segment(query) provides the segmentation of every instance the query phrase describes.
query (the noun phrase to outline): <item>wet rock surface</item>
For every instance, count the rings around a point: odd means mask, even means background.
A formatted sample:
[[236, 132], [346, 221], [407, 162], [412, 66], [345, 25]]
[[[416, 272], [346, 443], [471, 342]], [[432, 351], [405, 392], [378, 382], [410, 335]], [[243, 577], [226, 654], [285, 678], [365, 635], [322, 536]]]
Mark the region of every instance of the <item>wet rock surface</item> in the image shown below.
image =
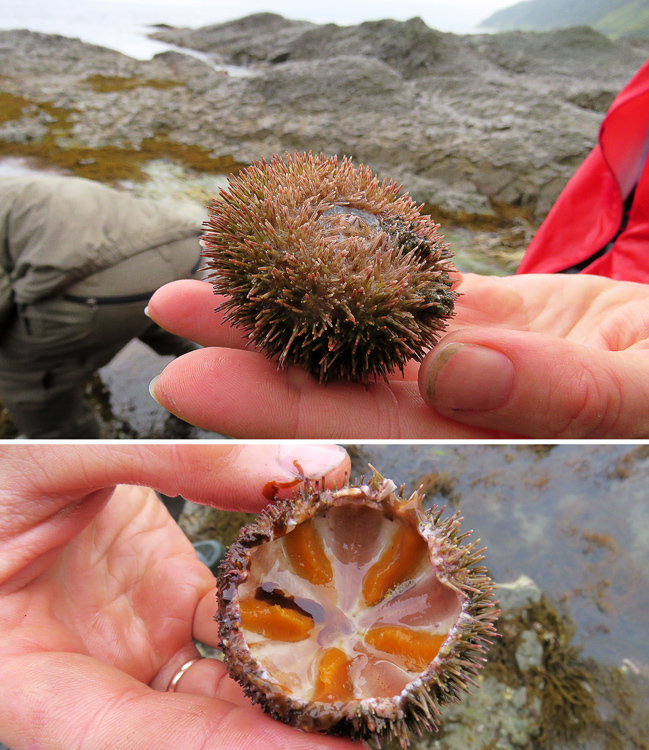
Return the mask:
[[[69, 129], [58, 137], [62, 148], [76, 144], [92, 147], [139, 147], [144, 139], [164, 136], [174, 143], [204, 147], [212, 157], [232, 157], [238, 164], [292, 150], [346, 154], [401, 182], [416, 199], [449, 214], [496, 216], [502, 203], [524, 209], [537, 218], [545, 214], [569, 177], [595, 142], [597, 128], [608, 103], [646, 59], [645, 51], [625, 42], [613, 42], [585, 27], [542, 33], [524, 32], [462, 36], [434, 31], [417, 18], [404, 22], [385, 20], [346, 27], [310, 24], [267, 13], [201, 29], [163, 29], [152, 34], [156, 39], [201, 52], [203, 60], [171, 50], [145, 62], [75, 40], [23, 31], [0, 32], [0, 90], [67, 110]], [[141, 80], [137, 87], [98, 91], [87, 79], [96, 74]], [[23, 124], [24, 138], [39, 139], [43, 124], [27, 112]], [[228, 75], [226, 65], [244, 66], [246, 75]], [[155, 80], [176, 83], [167, 87], [154, 86]]]

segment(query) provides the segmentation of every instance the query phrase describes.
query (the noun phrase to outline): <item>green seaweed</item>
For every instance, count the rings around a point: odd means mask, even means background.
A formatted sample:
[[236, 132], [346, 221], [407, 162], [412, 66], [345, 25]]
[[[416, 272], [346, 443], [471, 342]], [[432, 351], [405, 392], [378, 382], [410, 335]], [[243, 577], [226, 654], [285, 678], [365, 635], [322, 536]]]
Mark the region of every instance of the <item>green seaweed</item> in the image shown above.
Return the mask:
[[84, 79], [81, 83], [85, 83], [92, 87], [95, 92], [102, 93], [125, 91], [129, 91], [141, 87], [147, 87], [161, 89], [167, 89], [185, 85], [185, 81], [174, 79], [144, 79], [136, 77], [108, 76], [100, 74], [95, 74]]

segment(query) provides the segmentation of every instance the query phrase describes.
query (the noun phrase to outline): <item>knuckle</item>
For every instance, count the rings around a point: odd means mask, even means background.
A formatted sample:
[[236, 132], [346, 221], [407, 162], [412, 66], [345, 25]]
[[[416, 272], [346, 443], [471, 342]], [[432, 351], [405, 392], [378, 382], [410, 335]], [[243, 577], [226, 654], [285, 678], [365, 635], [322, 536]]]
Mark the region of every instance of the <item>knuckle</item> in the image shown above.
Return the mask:
[[614, 435], [622, 417], [622, 409], [621, 384], [612, 372], [602, 369], [593, 371], [581, 368], [575, 383], [574, 393], [578, 394], [570, 403], [566, 411], [566, 417], [557, 437], [564, 438], [600, 438]]

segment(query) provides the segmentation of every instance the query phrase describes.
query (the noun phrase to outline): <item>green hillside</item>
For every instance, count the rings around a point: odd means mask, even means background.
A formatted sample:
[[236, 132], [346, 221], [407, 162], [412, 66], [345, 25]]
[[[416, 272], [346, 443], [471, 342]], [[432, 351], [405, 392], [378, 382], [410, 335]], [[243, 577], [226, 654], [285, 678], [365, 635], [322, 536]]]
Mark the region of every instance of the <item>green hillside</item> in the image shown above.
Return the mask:
[[569, 3], [564, 0], [525, 0], [495, 13], [480, 23], [481, 27], [502, 30], [522, 29], [527, 30], [546, 30], [578, 25], [589, 25], [610, 37], [631, 36], [649, 37], [649, 0], [573, 0]]
[[634, 36], [649, 37], [649, 0], [633, 0], [608, 13], [593, 24], [594, 28], [603, 33], [614, 38], [622, 36]]

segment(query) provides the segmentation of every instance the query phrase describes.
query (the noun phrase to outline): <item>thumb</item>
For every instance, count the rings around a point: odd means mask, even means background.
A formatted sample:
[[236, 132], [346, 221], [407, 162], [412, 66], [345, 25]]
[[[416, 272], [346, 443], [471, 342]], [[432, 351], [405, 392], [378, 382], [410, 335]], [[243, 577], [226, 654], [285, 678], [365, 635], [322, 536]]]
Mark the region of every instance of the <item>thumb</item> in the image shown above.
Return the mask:
[[[328, 485], [342, 485], [350, 470], [350, 459], [343, 447], [332, 444], [288, 443], [282, 444], [239, 444], [227, 442], [222, 444], [72, 445], [0, 446], [0, 508], [24, 504], [25, 497], [37, 501], [51, 514], [91, 492], [121, 484], [146, 485], [171, 496], [180, 494], [187, 499], [225, 509], [258, 512], [269, 500], [293, 494], [303, 478], [318, 480], [324, 477]], [[0, 525], [0, 541], [4, 529]]]
[[438, 412], [461, 423], [533, 438], [636, 438], [649, 436], [649, 380], [646, 376], [648, 354], [641, 350], [611, 352], [592, 348], [551, 335], [522, 331], [485, 329], [460, 330], [448, 336], [423, 361], [419, 375], [419, 387], [424, 400]]

